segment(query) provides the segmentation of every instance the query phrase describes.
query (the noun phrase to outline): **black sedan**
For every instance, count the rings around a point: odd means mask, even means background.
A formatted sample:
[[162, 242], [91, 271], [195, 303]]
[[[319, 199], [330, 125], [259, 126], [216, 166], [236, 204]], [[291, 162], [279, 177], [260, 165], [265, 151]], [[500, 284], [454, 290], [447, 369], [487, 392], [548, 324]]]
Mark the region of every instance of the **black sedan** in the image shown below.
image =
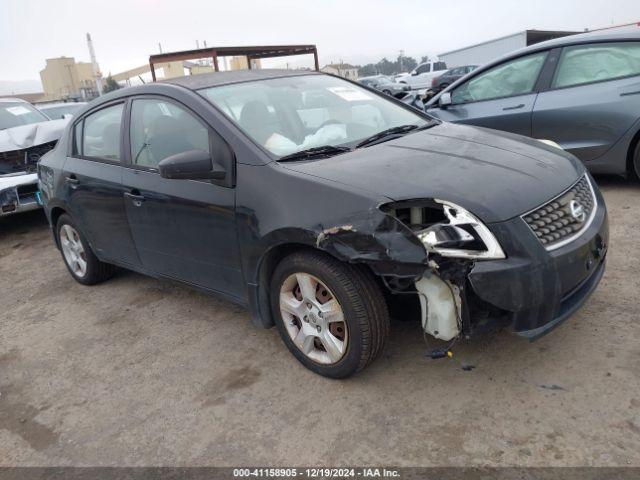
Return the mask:
[[466, 75], [476, 69], [479, 65], [466, 65], [463, 66], [452, 68], [448, 70], [441, 75], [433, 79], [432, 81], [430, 90], [435, 94], [446, 88], [453, 83]]
[[[76, 115], [55, 149], [39, 162], [39, 183], [55, 242], [73, 279], [87, 286], [105, 281], [120, 267], [154, 276], [179, 280], [248, 307], [255, 325], [267, 328], [276, 325], [287, 347], [302, 364], [321, 375], [341, 379], [362, 369], [382, 353], [390, 330], [389, 307], [402, 300], [420, 316], [424, 333], [450, 343], [496, 325], [509, 325], [515, 333], [533, 340], [568, 318], [589, 297], [603, 275], [608, 239], [607, 214], [601, 193], [580, 162], [568, 153], [535, 140], [474, 127], [444, 123], [415, 110], [390, 97], [339, 78], [315, 72], [261, 70], [204, 74], [117, 90], [94, 101]], [[446, 356], [446, 349], [432, 352], [433, 357]]]

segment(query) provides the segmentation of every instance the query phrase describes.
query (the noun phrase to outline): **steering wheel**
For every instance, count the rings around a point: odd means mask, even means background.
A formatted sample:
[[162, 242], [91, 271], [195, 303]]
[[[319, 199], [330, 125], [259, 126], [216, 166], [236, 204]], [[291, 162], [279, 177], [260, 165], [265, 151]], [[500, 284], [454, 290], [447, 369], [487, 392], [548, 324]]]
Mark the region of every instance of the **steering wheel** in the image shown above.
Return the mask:
[[334, 124], [341, 124], [341, 122], [340, 122], [335, 119], [331, 119], [324, 121], [317, 129], [316, 131], [326, 126]]

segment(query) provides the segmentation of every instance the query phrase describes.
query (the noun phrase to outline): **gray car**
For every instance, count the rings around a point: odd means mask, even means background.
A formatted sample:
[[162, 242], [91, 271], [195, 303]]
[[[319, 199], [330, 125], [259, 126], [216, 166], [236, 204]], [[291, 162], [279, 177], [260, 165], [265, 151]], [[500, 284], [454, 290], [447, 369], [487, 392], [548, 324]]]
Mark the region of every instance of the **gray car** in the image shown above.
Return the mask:
[[402, 93], [410, 91], [410, 87], [408, 85], [392, 81], [389, 77], [382, 75], [375, 75], [377, 76], [364, 77], [359, 79], [358, 82], [369, 87], [374, 88], [387, 94], [395, 96]]
[[565, 37], [537, 44], [510, 54], [481, 67], [453, 84], [427, 103], [428, 113], [443, 120], [492, 128], [556, 142], [564, 149], [578, 157], [594, 173], [633, 174], [640, 176], [640, 30], [635, 27], [618, 33], [604, 33], [596, 32]]

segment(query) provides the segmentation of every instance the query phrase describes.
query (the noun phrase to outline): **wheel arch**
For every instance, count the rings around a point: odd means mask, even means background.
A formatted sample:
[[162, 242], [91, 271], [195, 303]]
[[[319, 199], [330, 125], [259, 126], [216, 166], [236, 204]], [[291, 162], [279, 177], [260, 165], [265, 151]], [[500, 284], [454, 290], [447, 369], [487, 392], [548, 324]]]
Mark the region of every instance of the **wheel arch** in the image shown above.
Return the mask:
[[59, 218], [64, 214], [70, 215], [65, 209], [59, 206], [56, 206], [51, 209], [49, 214], [50, 216], [51, 226], [55, 244], [58, 249], [60, 249], [60, 246], [56, 232], [55, 232]]
[[634, 135], [629, 143], [629, 147], [627, 153], [626, 166], [627, 170], [627, 174], [634, 176], [635, 172], [634, 159], [635, 161], [635, 155], [637, 148], [640, 143], [640, 128]]
[[286, 242], [273, 245], [265, 251], [258, 261], [256, 269], [255, 283], [249, 285], [249, 302], [252, 313], [252, 319], [255, 324], [264, 328], [269, 328], [275, 325], [274, 321], [271, 314], [271, 308], [269, 291], [272, 274], [280, 261], [284, 258], [294, 253], [302, 251], [309, 251], [322, 252], [335, 258], [336, 257], [324, 251], [302, 241], [294, 242]]
[[281, 260], [290, 255], [301, 251], [320, 252], [338, 261], [360, 267], [379, 282], [379, 274], [366, 261], [360, 260], [349, 261], [348, 259], [341, 258], [329, 249], [320, 248], [315, 244], [305, 243], [303, 238], [296, 241], [288, 241], [275, 244], [269, 247], [258, 260], [252, 282], [249, 283], [249, 302], [253, 323], [264, 328], [269, 328], [275, 325], [271, 312], [269, 289], [273, 272]]

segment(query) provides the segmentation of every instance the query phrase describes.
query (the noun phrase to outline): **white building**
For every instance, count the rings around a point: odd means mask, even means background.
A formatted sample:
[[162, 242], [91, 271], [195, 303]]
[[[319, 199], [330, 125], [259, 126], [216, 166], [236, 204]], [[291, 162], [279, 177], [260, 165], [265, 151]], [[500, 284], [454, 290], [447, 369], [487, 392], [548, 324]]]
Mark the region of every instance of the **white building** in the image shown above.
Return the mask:
[[351, 65], [344, 63], [338, 64], [328, 64], [321, 68], [321, 71], [335, 75], [337, 75], [347, 79], [354, 80], [358, 80], [358, 68]]

